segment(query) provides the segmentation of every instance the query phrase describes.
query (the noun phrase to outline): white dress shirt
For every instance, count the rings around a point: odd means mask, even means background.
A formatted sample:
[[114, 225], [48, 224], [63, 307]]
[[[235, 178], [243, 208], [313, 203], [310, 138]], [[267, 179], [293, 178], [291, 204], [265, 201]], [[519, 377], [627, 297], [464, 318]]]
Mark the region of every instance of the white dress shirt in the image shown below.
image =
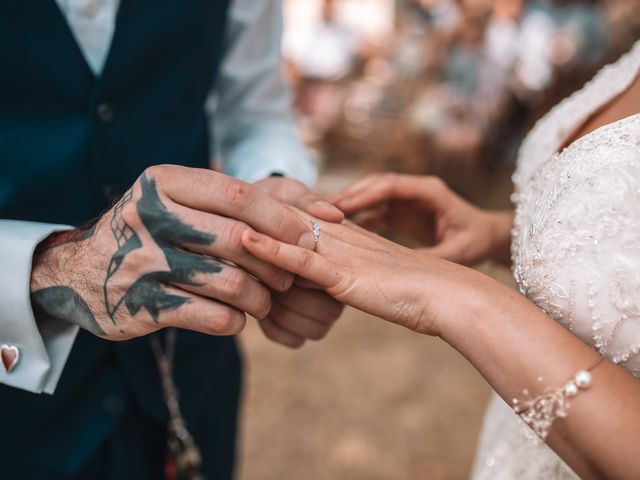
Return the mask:
[[[222, 162], [223, 172], [249, 182], [277, 173], [297, 178], [310, 186], [315, 181], [316, 172], [299, 140], [290, 113], [290, 94], [281, 74], [281, 50], [282, 22], [281, 0], [232, 0], [227, 27], [226, 48], [217, 81], [207, 102], [207, 109], [211, 114], [210, 129]], [[20, 350], [19, 362], [9, 374], [0, 365], [0, 383], [35, 392], [53, 393], [64, 367], [79, 328], [69, 323], [36, 322], [30, 304], [30, 282], [32, 255], [37, 244], [53, 232], [71, 227], [38, 223], [0, 220], [0, 345], [15, 346]], [[106, 61], [114, 32], [119, 0], [56, 0], [90, 68], [98, 77]]]

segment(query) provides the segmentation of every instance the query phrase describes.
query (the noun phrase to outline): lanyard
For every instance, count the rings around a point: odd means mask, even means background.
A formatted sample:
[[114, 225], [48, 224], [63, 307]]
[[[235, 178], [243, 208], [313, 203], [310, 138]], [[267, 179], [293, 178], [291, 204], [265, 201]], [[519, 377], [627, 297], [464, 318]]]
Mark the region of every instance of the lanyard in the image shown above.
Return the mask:
[[169, 414], [167, 441], [168, 453], [165, 464], [166, 476], [167, 480], [207, 480], [202, 471], [202, 457], [199, 449], [187, 428], [179, 404], [179, 394], [173, 378], [173, 370], [176, 340], [176, 331], [173, 327], [166, 330], [164, 346], [162, 346], [158, 335], [150, 335], [149, 340], [160, 374], [164, 398]]

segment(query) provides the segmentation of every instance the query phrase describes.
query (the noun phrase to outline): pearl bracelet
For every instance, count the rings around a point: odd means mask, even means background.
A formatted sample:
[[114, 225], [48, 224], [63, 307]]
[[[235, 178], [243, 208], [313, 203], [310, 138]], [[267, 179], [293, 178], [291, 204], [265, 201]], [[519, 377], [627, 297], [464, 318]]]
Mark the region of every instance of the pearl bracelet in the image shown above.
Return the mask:
[[[590, 372], [602, 362], [603, 356], [595, 364], [588, 369], [577, 372], [571, 380], [562, 387], [553, 389], [548, 388], [540, 395], [533, 398], [526, 398], [522, 400], [514, 398], [512, 402], [513, 409], [539, 438], [545, 440], [553, 423], [558, 418], [563, 418], [568, 415], [569, 399], [576, 396], [582, 391], [588, 389], [592, 383], [592, 376]], [[529, 393], [526, 388], [522, 393], [527, 397]], [[539, 378], [540, 383], [543, 378]]]

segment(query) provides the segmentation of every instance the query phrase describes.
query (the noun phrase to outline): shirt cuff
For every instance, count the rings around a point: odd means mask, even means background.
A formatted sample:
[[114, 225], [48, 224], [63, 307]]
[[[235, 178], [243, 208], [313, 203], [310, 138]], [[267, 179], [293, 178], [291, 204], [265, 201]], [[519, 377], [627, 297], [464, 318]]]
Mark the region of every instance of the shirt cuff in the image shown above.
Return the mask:
[[0, 366], [0, 383], [36, 393], [53, 393], [56, 387], [73, 345], [79, 328], [71, 323], [60, 321], [51, 321], [37, 322], [31, 307], [30, 296], [30, 283], [33, 254], [37, 245], [53, 232], [73, 228], [68, 226], [16, 221], [0, 220], [0, 345], [13, 346], [19, 350], [18, 362], [10, 373]]
[[262, 179], [276, 173], [301, 181], [309, 187], [313, 187], [317, 179], [317, 170], [301, 144], [293, 127], [289, 125], [277, 126], [273, 125], [268, 128], [257, 128], [252, 132], [248, 132], [228, 150], [222, 152], [224, 172], [229, 175], [251, 183]]

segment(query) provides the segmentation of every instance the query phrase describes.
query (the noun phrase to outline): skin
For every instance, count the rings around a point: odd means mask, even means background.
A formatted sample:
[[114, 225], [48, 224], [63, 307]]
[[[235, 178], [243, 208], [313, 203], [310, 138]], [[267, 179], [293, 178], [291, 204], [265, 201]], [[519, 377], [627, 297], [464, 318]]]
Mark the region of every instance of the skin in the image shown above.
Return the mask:
[[493, 258], [503, 263], [509, 263], [510, 231], [514, 216], [513, 211], [485, 211], [467, 202], [452, 191], [440, 178], [431, 176], [418, 176], [387, 173], [372, 175], [355, 184], [333, 198], [333, 203], [347, 214], [356, 215], [355, 221], [365, 228], [376, 231], [391, 231], [406, 235], [422, 246], [417, 251], [466, 265], [474, 265], [487, 258]]
[[[313, 285], [305, 287], [293, 285], [291, 289], [285, 292], [272, 291], [272, 306], [268, 316], [258, 321], [264, 335], [275, 342], [291, 348], [301, 348], [307, 340], [317, 341], [324, 338], [342, 313], [345, 306]], [[344, 213], [321, 198], [297, 180], [274, 176], [255, 182], [258, 187], [277, 200], [328, 221], [338, 223], [344, 220]], [[306, 241], [313, 241], [309, 236]]]
[[[537, 377], [544, 376], [544, 386], [562, 386], [578, 371], [595, 364], [600, 356], [595, 351], [543, 313], [539, 308], [519, 294], [475, 270], [411, 250], [365, 231], [353, 224], [337, 225], [320, 221], [322, 233], [315, 252], [281, 242], [253, 231], [243, 233], [243, 244], [257, 257], [296, 274], [320, 286], [335, 299], [419, 333], [440, 337], [467, 358], [506, 401], [522, 397], [522, 390], [526, 388], [535, 395], [544, 390]], [[640, 383], [621, 367], [605, 360], [593, 372], [593, 386], [572, 400], [569, 417], [555, 421], [546, 442], [584, 479], [616, 478], [625, 479], [640, 478], [640, 467], [636, 458], [635, 446], [640, 440]], [[597, 416], [593, 412], [607, 412]]]
[[[341, 312], [342, 306], [327, 295], [297, 287], [292, 290], [293, 275], [254, 257], [241, 244], [242, 232], [254, 228], [282, 240], [310, 248], [314, 247], [308, 220], [266, 191], [268, 187], [300, 208], [331, 221], [341, 221], [343, 214], [301, 184], [282, 178], [274, 178], [263, 186], [251, 185], [212, 171], [165, 165], [148, 168], [115, 206], [88, 227], [54, 234], [39, 246], [34, 256], [31, 282], [32, 304], [38, 321], [52, 318], [70, 321], [95, 334], [110, 340], [123, 340], [145, 335], [169, 326], [193, 330], [213, 335], [231, 335], [239, 332], [245, 324], [245, 312], [261, 320], [286, 325], [286, 332], [296, 339], [270, 334], [270, 338], [286, 345], [299, 346], [308, 338], [315, 339], [324, 336]], [[311, 294], [318, 300], [311, 319], [299, 305], [305, 303]]]
[[[571, 400], [569, 416], [555, 420], [546, 442], [583, 479], [640, 479], [640, 468], [635, 447], [640, 441], [640, 382], [624, 369], [606, 360], [599, 362], [599, 354], [549, 317], [529, 300], [485, 275], [449, 260], [469, 264], [491, 257], [507, 259], [513, 212], [483, 212], [460, 199], [441, 182], [432, 178], [391, 175], [378, 175], [366, 179], [335, 198], [333, 202], [347, 213], [364, 213], [363, 224], [377, 228], [403, 230], [429, 247], [412, 250], [389, 241], [348, 222], [338, 225], [320, 221], [322, 234], [314, 252], [284, 243], [259, 233], [248, 231], [243, 234], [243, 243], [254, 255], [320, 286], [338, 300], [419, 333], [440, 337], [468, 359], [506, 402], [522, 397], [524, 388], [533, 396], [541, 394], [546, 386], [559, 387], [567, 383], [577, 371], [597, 365], [592, 371], [593, 385]], [[628, 90], [590, 118], [568, 138], [569, 143], [602, 126], [640, 112], [640, 82], [637, 78]]]

